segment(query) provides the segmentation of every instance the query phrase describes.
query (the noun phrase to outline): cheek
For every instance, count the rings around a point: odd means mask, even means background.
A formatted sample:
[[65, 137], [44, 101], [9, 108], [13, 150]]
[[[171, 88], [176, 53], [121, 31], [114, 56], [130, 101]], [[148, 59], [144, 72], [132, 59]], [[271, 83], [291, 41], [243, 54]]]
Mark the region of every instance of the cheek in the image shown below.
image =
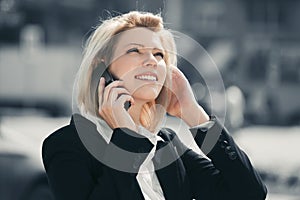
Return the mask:
[[163, 82], [165, 81], [167, 74], [167, 70], [166, 66], [159, 66], [158, 75], [159, 73], [160, 82], [164, 83]]
[[110, 71], [110, 72], [118, 78], [120, 79], [124, 79], [125, 80], [127, 76], [132, 73], [138, 64], [138, 60], [136, 59], [130, 59], [126, 58], [128, 59], [119, 59], [111, 64]]
[[126, 75], [131, 69], [128, 64], [129, 63], [123, 62], [114, 62], [116, 63], [112, 63], [112, 65], [110, 67], [110, 71], [115, 77], [119, 79], [123, 79], [124, 75], [125, 77]]

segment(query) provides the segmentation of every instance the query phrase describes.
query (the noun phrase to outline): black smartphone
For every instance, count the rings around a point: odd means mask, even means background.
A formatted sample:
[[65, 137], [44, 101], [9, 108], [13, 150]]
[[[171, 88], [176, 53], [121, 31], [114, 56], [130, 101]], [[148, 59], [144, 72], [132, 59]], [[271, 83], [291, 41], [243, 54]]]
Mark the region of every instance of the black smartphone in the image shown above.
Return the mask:
[[[92, 90], [91, 94], [95, 94], [95, 96], [93, 99], [96, 101], [98, 101], [98, 87], [100, 79], [100, 76], [105, 78], [105, 87], [111, 83], [115, 80], [117, 80], [108, 70], [108, 66], [107, 68], [104, 62], [101, 62], [94, 70], [92, 74], [91, 86], [91, 90]], [[124, 107], [127, 111], [131, 105], [130, 101], [127, 101], [128, 102], [125, 102]]]
[[105, 87], [114, 81], [114, 79], [112, 75], [108, 70], [107, 67], [101, 76], [105, 78]]

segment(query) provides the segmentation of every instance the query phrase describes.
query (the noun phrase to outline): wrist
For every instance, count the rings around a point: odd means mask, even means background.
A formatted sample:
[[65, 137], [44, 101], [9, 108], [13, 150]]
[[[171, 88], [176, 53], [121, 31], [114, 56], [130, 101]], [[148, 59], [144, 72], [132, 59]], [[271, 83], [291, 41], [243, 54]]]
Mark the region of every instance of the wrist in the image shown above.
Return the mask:
[[185, 111], [185, 113], [181, 118], [189, 127], [193, 127], [209, 121], [209, 116], [204, 110], [201, 106], [197, 105], [196, 108], [194, 108], [189, 111]]

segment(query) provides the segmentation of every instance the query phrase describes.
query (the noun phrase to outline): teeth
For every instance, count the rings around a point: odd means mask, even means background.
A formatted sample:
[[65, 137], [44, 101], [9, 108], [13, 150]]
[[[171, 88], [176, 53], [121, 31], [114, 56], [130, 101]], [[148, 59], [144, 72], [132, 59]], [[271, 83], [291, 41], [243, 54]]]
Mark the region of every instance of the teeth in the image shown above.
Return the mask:
[[136, 76], [137, 79], [144, 80], [156, 81], [156, 77], [155, 76], [147, 75], [143, 75], [139, 76]]

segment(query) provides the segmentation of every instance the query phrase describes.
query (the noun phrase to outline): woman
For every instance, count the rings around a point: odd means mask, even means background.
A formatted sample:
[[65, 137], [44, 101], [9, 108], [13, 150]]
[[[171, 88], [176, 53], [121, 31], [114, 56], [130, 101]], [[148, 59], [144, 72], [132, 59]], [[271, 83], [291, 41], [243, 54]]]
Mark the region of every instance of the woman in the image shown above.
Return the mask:
[[[188, 81], [176, 66], [176, 49], [173, 38], [170, 32], [164, 29], [161, 17], [150, 13], [143, 13], [135, 11], [104, 21], [94, 32], [88, 41], [80, 68], [75, 83], [74, 92], [76, 99], [75, 107], [79, 110], [72, 117], [70, 124], [51, 134], [43, 143], [43, 160], [51, 188], [56, 199], [83, 199], [170, 199], [174, 200], [195, 199], [207, 200], [228, 199], [258, 200], [265, 199], [266, 189], [257, 172], [252, 166], [246, 154], [240, 149], [215, 117], [209, 117], [202, 107], [197, 104]], [[166, 113], [180, 118], [189, 126], [197, 144], [210, 160], [198, 154], [183, 144], [172, 130], [160, 127]]]

